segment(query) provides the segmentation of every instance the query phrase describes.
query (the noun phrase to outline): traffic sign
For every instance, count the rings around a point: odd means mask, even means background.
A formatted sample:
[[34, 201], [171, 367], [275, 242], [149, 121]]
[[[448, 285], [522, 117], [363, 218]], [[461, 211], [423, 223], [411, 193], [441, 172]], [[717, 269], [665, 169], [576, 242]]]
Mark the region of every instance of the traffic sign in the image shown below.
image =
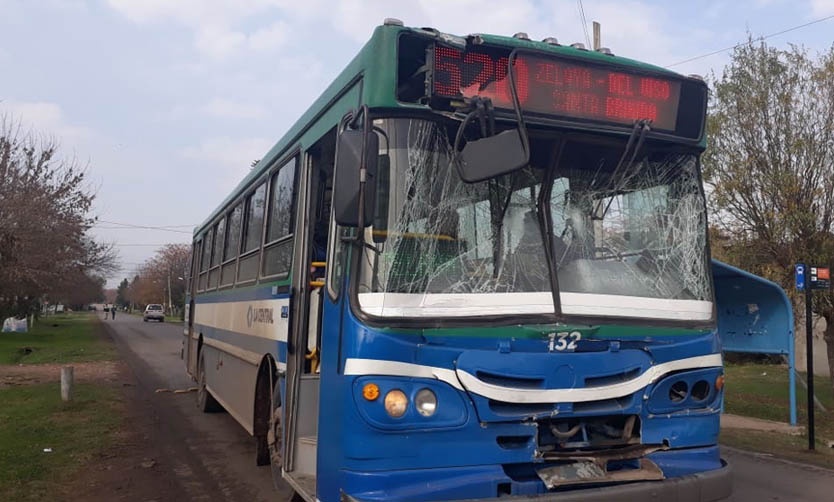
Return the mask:
[[827, 267], [810, 267], [810, 285], [811, 289], [830, 289], [830, 269]]
[[803, 291], [806, 285], [805, 264], [795, 264], [795, 277], [796, 289], [799, 291]]

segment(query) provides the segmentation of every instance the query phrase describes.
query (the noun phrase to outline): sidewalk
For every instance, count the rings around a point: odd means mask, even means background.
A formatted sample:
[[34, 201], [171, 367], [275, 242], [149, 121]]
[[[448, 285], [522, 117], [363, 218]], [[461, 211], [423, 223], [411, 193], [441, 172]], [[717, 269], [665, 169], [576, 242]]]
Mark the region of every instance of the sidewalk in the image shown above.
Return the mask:
[[723, 413], [721, 416], [721, 429], [742, 429], [766, 432], [776, 432], [796, 436], [803, 434], [805, 428], [801, 426], [792, 426], [786, 423]]

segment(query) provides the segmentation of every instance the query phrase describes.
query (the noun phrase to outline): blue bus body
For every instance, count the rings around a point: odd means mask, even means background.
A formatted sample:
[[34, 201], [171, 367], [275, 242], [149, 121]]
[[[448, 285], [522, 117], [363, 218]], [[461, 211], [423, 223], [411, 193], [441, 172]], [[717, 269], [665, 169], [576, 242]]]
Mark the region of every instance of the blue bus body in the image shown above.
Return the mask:
[[[362, 231], [336, 224], [331, 195], [347, 186], [335, 160], [347, 114], [372, 113], [393, 178], [414, 170], [415, 144], [451, 130], [461, 118], [436, 110], [435, 101], [410, 96], [424, 85], [408, 88], [410, 74], [452, 37], [430, 31], [391, 25], [383, 26], [339, 78], [195, 233], [184, 339], [186, 366], [200, 384], [200, 404], [205, 411], [222, 406], [255, 438], [258, 464], [272, 463], [274, 477], [285, 479], [305, 500], [490, 500], [501, 497], [542, 500], [718, 500], [730, 495], [730, 469], [720, 457], [718, 438], [723, 395], [723, 370], [706, 237], [705, 210], [687, 208], [658, 224], [675, 229], [660, 240], [667, 242], [683, 233], [698, 240], [649, 253], [641, 229], [623, 217], [607, 227], [606, 212], [615, 203], [648, 221], [648, 202], [674, 198], [677, 205], [703, 203], [696, 156], [704, 149], [703, 125], [705, 97], [688, 112], [700, 121], [695, 134], [682, 121], [646, 135], [646, 144], [667, 158], [646, 157], [645, 163], [668, 174], [690, 169], [686, 186], [649, 179], [640, 185], [576, 196], [591, 179], [530, 167], [506, 186], [500, 198], [455, 180], [451, 189], [427, 174], [427, 196], [455, 202], [457, 227], [449, 234], [434, 207], [394, 207], [401, 200], [391, 195], [390, 221]], [[616, 237], [642, 249], [634, 254], [592, 245], [590, 255], [575, 236], [573, 262], [516, 264], [529, 284], [517, 287], [498, 277], [523, 251], [524, 214], [551, 212], [548, 235], [580, 233], [578, 216], [558, 215], [562, 198], [577, 207], [608, 206], [588, 209], [588, 239]], [[567, 163], [592, 158], [612, 166], [632, 132], [633, 126], [530, 114], [532, 163], [552, 144], [562, 140]], [[605, 54], [521, 39], [483, 36], [488, 46], [537, 51], [661, 79], [672, 72]], [[459, 290], [442, 285], [413, 285], [418, 273], [434, 273], [430, 281], [463, 283], [448, 263], [469, 265], [472, 257], [496, 279], [458, 297]], [[632, 285], [625, 274], [614, 285], [597, 283], [585, 272], [593, 266], [600, 276], [618, 277], [622, 270], [640, 270]], [[674, 80], [682, 97], [705, 88], [702, 83]], [[666, 298], [643, 279], [655, 276], [675, 291]], [[490, 224], [504, 235], [485, 244], [476, 240]], [[465, 257], [424, 262], [428, 250], [436, 256], [458, 253]], [[681, 266], [678, 247], [698, 256]], [[496, 113], [499, 124], [514, 124], [514, 115]], [[393, 180], [378, 197], [397, 190], [409, 193]], [[319, 255], [317, 237], [326, 237], [327, 256]], [[676, 273], [691, 281], [686, 288], [674, 285]], [[644, 296], [627, 294], [631, 287], [652, 290]], [[668, 259], [672, 278], [656, 264]], [[432, 173], [442, 172], [444, 160], [431, 164]], [[503, 251], [502, 266], [488, 261]], [[566, 289], [552, 294], [554, 282]], [[402, 61], [416, 54], [408, 69]], [[486, 66], [487, 56], [472, 57]], [[555, 192], [547, 201], [540, 191]]]

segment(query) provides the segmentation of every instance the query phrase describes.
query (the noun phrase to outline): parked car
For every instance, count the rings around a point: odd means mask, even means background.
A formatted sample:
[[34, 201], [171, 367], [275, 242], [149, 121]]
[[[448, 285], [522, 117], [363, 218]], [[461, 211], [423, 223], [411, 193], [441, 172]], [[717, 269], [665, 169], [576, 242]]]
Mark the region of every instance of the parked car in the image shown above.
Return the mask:
[[164, 310], [162, 304], [150, 304], [146, 306], [143, 316], [143, 321], [146, 322], [150, 319], [157, 320], [160, 322], [164, 322]]

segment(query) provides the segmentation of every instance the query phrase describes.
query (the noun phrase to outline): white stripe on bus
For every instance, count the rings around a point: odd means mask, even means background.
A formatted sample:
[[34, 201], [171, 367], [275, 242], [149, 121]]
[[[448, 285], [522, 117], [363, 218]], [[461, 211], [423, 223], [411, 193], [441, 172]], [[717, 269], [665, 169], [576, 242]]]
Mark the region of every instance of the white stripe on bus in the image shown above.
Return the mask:
[[457, 378], [454, 370], [395, 361], [347, 358], [344, 371], [344, 375], [378, 375], [401, 376], [424, 378], [431, 378], [443, 381], [462, 391], [464, 390]]
[[[281, 317], [282, 307], [289, 307], [289, 298], [232, 302], [196, 303], [194, 323], [209, 327], [271, 340], [287, 342], [288, 326], [288, 317]], [[261, 310], [261, 315], [257, 316], [250, 314], [250, 308]], [[263, 315], [263, 311], [267, 311], [272, 315]]]
[[345, 367], [345, 375], [378, 375], [432, 378], [443, 381], [460, 390], [466, 390], [489, 399], [512, 403], [539, 403], [586, 402], [617, 398], [629, 395], [654, 382], [666, 374], [680, 370], [717, 367], [722, 365], [722, 354], [711, 354], [666, 362], [650, 367], [647, 371], [631, 380], [611, 385], [587, 388], [555, 389], [537, 389], [504, 387], [484, 382], [467, 372], [401, 362], [369, 359], [347, 359]]

